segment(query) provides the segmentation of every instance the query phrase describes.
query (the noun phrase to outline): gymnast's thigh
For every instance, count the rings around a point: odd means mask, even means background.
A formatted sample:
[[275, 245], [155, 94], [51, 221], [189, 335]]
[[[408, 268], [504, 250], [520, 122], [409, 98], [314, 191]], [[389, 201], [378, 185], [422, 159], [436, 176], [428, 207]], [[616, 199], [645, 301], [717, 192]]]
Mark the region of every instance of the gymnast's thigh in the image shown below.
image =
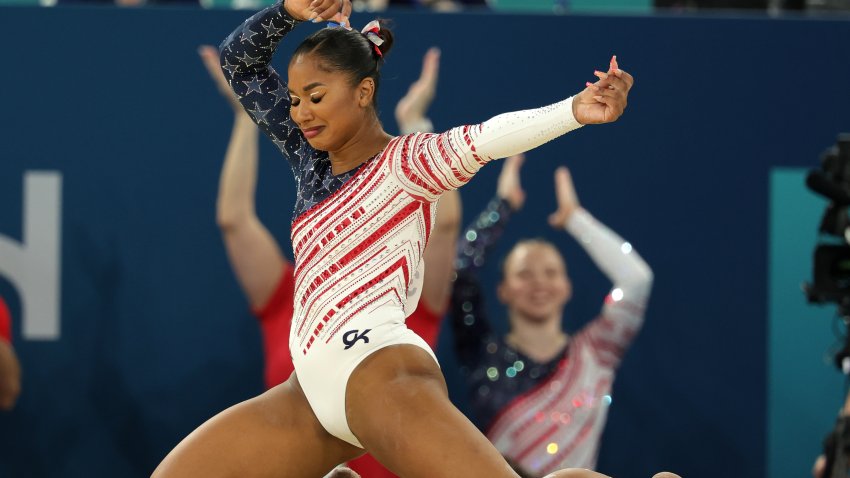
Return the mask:
[[405, 478], [496, 478], [517, 476], [498, 452], [477, 428], [450, 403], [440, 369], [430, 354], [420, 347], [405, 344], [386, 347], [372, 354], [357, 367], [348, 382], [346, 393], [346, 415], [351, 431], [370, 453], [395, 474]]
[[259, 396], [236, 405], [220, 413], [202, 425], [180, 443], [163, 461], [153, 474], [155, 478], [188, 477], [220, 478], [231, 477], [299, 477], [312, 478], [324, 476], [336, 465], [359, 456], [364, 451], [330, 435], [323, 429], [313, 413], [298, 383], [296, 375], [292, 374], [289, 380]]

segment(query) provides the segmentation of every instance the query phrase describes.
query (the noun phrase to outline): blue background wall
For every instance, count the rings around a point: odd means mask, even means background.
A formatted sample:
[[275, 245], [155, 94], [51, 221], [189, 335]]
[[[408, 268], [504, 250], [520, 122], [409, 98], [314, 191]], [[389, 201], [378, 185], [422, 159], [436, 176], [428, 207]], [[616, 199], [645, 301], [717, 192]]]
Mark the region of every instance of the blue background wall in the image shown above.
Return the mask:
[[[574, 93], [614, 54], [637, 79], [627, 114], [617, 124], [585, 129], [531, 153], [523, 174], [529, 200], [502, 245], [525, 235], [544, 235], [562, 244], [577, 288], [565, 321], [572, 331], [596, 313], [608, 284], [575, 244], [562, 233], [548, 232], [544, 217], [555, 207], [550, 176], [559, 163], [571, 166], [583, 205], [635, 245], [657, 274], [646, 326], [621, 368], [600, 460], [600, 470], [619, 477], [644, 477], [664, 467], [688, 477], [766, 476], [768, 174], [773, 166], [812, 166], [839, 131], [850, 129], [850, 21], [648, 17], [514, 17], [495, 15], [424, 15], [397, 13], [397, 45], [386, 67], [381, 100], [387, 114], [418, 72], [421, 56], [432, 43], [443, 47], [442, 75], [432, 117], [438, 128], [483, 120], [501, 112], [547, 104]], [[22, 177], [27, 170], [58, 170], [63, 174], [62, 323], [59, 341], [15, 341], [26, 373], [18, 409], [0, 417], [0, 476], [144, 476], [187, 433], [215, 412], [262, 391], [259, 334], [227, 264], [213, 216], [217, 177], [232, 120], [194, 51], [200, 43], [219, 43], [248, 13], [227, 11], [4, 8], [0, 13], [0, 31], [4, 32], [0, 157], [0, 234], [20, 240]], [[258, 197], [260, 216], [286, 244], [294, 187], [286, 166], [265, 141]], [[489, 167], [463, 193], [468, 218], [493, 194], [498, 167]], [[439, 350], [454, 398], [463, 398], [446, 332]], [[0, 291], [18, 318], [21, 307], [13, 287], [0, 276]], [[824, 396], [796, 406], [835, 409], [841, 397]], [[279, 71], [296, 42], [294, 37], [281, 47]], [[829, 423], [800, 423], [821, 433]], [[830, 324], [808, 319], [807, 325], [819, 331]], [[308, 25], [294, 34], [299, 38], [313, 30]], [[808, 223], [796, 234], [814, 235]]]

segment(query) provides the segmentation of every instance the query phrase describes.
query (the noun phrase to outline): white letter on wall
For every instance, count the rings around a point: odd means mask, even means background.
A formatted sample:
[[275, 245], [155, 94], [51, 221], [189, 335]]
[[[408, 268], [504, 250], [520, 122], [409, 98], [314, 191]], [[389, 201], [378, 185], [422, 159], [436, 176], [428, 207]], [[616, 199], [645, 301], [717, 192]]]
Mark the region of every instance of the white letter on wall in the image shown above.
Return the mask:
[[62, 178], [58, 171], [27, 171], [25, 175], [23, 215], [23, 237], [20, 243], [0, 233], [0, 273], [8, 279], [18, 291], [22, 306], [22, 334], [25, 339], [48, 340], [58, 340], [60, 333], [61, 225], [62, 204], [61, 200]]

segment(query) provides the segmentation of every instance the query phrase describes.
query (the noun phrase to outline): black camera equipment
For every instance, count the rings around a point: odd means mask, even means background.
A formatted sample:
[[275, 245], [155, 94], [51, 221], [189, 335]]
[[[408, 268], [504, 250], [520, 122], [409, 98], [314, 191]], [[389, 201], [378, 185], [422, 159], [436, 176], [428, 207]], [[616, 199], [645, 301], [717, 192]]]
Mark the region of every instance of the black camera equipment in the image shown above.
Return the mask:
[[814, 259], [813, 282], [805, 284], [805, 291], [810, 302], [837, 304], [839, 314], [843, 317], [850, 317], [850, 217], [847, 210], [850, 205], [850, 134], [842, 133], [838, 139], [838, 143], [823, 154], [821, 161], [821, 168], [809, 171], [806, 180], [807, 187], [830, 200], [822, 218], [819, 230], [822, 238], [815, 250]]
[[[807, 174], [806, 183], [809, 189], [830, 200], [822, 218], [819, 229], [821, 238], [814, 252], [813, 282], [804, 284], [804, 290], [810, 303], [836, 303], [838, 313], [850, 332], [850, 217], [847, 212], [850, 205], [850, 133], [841, 133], [836, 145], [828, 149], [821, 157], [821, 169], [813, 169]], [[850, 467], [850, 417], [841, 417], [824, 443], [824, 453], [827, 459], [824, 478], [847, 478]], [[835, 356], [835, 365], [850, 377], [850, 333], [845, 333], [845, 345]]]
[[826, 459], [824, 470], [823, 478], [846, 478], [850, 469], [850, 417], [842, 416], [837, 419], [835, 427], [825, 438], [823, 444], [823, 452]]

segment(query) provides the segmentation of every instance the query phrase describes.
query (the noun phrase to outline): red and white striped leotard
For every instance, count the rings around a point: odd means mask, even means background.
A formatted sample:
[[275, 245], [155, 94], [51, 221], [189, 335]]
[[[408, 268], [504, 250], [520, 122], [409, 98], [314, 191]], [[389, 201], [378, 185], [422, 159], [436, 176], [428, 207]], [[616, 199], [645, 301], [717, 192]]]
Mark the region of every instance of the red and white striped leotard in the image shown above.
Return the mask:
[[289, 116], [289, 95], [284, 83], [268, 64], [280, 39], [297, 24], [279, 3], [254, 15], [228, 37], [222, 45], [222, 66], [227, 79], [247, 111], [289, 159], [298, 184], [298, 200], [291, 234], [295, 256], [295, 303], [290, 342], [296, 374], [316, 416], [329, 433], [357, 446], [361, 445], [347, 426], [344, 403], [347, 380], [354, 368], [371, 353], [390, 345], [413, 344], [433, 353], [425, 342], [405, 327], [404, 320], [417, 306], [423, 275], [422, 256], [434, 217], [437, 200], [443, 192], [462, 186], [487, 162], [534, 148], [580, 126], [572, 115], [572, 98], [542, 108], [504, 114], [477, 125], [456, 127], [442, 134], [413, 134], [394, 138], [383, 151], [349, 174], [332, 176], [328, 153], [311, 147]]

